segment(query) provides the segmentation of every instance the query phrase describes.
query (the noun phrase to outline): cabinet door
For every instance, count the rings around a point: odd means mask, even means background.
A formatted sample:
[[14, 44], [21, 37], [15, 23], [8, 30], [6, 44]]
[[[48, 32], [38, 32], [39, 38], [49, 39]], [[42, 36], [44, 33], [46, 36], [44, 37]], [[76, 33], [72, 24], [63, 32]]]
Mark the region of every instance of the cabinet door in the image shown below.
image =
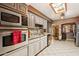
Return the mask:
[[[39, 40], [31, 44], [29, 44], [29, 55], [32, 56], [36, 55], [41, 49], [40, 48], [40, 41]], [[38, 37], [36, 40], [39, 39]], [[34, 38], [34, 40], [35, 40], [35, 39]]]
[[11, 52], [4, 55], [5, 56], [27, 56], [27, 46], [21, 48]]
[[39, 16], [39, 24], [41, 24], [41, 18]]
[[34, 51], [35, 47], [34, 49], [34, 44], [29, 44], [29, 56], [34, 56]]
[[33, 42], [35, 43], [29, 44], [29, 56], [34, 56], [36, 53], [37, 45], [36, 47], [37, 43]]
[[28, 13], [28, 27], [32, 26], [30, 24], [30, 13]]
[[39, 51], [43, 50], [42, 49], [41, 46], [42, 48], [41, 39], [40, 37], [39, 46]]
[[31, 16], [31, 25], [34, 29], [35, 25], [35, 15], [33, 13]]
[[29, 17], [28, 22], [28, 26], [31, 27], [33, 26], [31, 26], [32, 24], [31, 17], [31, 13], [29, 11], [28, 15], [28, 19]]
[[41, 18], [41, 25], [43, 25], [43, 18]]
[[43, 37], [41, 37], [41, 50], [45, 48], [47, 45], [47, 37], [45, 36]]
[[28, 21], [29, 27], [30, 27], [34, 28], [35, 26], [35, 15], [29, 12], [28, 17], [29, 15], [29, 20]]
[[40, 50], [41, 46], [40, 48], [41, 43], [40, 40], [36, 42], [36, 48], [37, 46], [36, 51], [36, 55], [41, 49]]
[[38, 24], [37, 17], [35, 14], [35, 24]]
[[43, 24], [44, 23], [43, 25], [45, 30], [46, 28], [47, 30], [47, 20], [44, 20]]
[[44, 43], [43, 39], [45, 38], [41, 37], [41, 51], [44, 47]]
[[35, 15], [35, 23], [38, 24], [40, 23], [39, 16]]
[[47, 20], [45, 20], [45, 29], [47, 29]]
[[40, 22], [39, 22], [42, 26], [42, 18], [40, 18]]
[[8, 9], [14, 10], [18, 11], [23, 14], [27, 14], [27, 5], [24, 3], [2, 3], [3, 6], [4, 4], [6, 8], [6, 5]]
[[46, 25], [45, 24], [45, 20], [43, 20], [43, 26], [44, 30]]
[[45, 38], [44, 36], [42, 40], [43, 42], [43, 48], [45, 48], [46, 44]]
[[1, 3], [4, 5], [15, 9], [15, 3]]
[[43, 40], [44, 44], [44, 47], [48, 46], [47, 45], [47, 36], [45, 36]]
[[23, 3], [19, 3], [19, 10], [23, 12], [25, 15], [26, 13], [26, 11], [27, 5]]
[[42, 45], [43, 43], [42, 49], [45, 47], [44, 36], [42, 39]]

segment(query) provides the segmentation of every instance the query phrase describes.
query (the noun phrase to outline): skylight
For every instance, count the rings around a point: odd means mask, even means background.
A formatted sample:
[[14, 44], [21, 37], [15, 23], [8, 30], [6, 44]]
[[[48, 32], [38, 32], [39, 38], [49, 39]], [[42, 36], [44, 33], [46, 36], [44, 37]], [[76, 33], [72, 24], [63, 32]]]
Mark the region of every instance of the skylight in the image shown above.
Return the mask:
[[66, 10], [66, 4], [64, 3], [51, 3], [50, 5], [53, 9], [55, 13], [64, 13]]

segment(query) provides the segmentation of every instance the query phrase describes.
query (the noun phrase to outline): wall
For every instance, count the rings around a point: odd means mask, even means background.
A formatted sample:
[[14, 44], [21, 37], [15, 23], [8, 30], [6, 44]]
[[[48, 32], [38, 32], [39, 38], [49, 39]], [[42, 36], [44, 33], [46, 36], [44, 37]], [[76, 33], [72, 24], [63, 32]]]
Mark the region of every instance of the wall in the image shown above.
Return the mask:
[[79, 17], [75, 17], [73, 18], [67, 19], [55, 21], [54, 20], [53, 25], [59, 25], [67, 23], [79, 23]]
[[60, 29], [59, 34], [59, 38], [60, 40], [62, 36], [61, 33], [61, 26], [62, 24], [71, 23], [77, 23], [75, 24], [79, 23], [79, 17], [75, 17], [73, 18], [61, 20], [57, 20], [53, 22], [52, 26], [60, 25], [59, 26], [59, 31]]

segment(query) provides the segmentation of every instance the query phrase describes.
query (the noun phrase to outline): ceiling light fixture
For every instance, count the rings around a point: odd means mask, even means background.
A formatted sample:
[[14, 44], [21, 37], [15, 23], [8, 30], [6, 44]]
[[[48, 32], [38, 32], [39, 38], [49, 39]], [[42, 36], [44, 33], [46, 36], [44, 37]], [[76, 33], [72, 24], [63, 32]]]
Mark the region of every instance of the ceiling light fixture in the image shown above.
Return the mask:
[[64, 19], [65, 14], [63, 13], [61, 13], [60, 18], [60, 19]]
[[64, 19], [63, 15], [62, 17], [61, 15], [61, 19]]

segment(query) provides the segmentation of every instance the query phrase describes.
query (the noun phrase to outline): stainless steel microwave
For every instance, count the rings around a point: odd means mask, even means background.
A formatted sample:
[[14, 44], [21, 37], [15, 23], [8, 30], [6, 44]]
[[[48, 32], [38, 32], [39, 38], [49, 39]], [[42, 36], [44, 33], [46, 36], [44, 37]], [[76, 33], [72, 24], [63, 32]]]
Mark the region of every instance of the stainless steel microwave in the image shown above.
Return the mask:
[[1, 25], [5, 25], [16, 26], [21, 26], [21, 14], [8, 10], [0, 7], [0, 21]]

